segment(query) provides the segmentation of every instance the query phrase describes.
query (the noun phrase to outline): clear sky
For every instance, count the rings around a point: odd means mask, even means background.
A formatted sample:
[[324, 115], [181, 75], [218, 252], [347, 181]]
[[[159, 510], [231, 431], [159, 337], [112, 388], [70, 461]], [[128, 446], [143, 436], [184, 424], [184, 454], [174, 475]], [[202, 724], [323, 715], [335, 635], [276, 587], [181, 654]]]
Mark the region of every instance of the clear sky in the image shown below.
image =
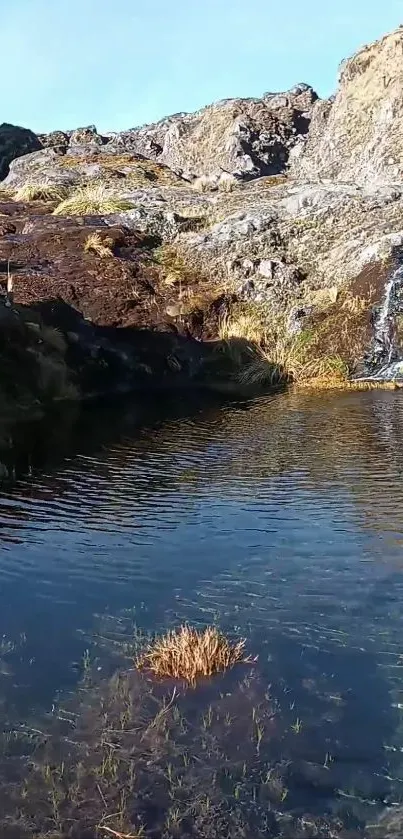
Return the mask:
[[283, 90], [302, 80], [311, 83], [323, 97], [335, 91], [338, 63], [362, 45], [375, 39], [403, 23], [403, 0], [209, 0], [36, 0], [0, 0], [2, 81], [0, 120], [27, 126], [36, 131], [73, 128], [95, 123], [99, 130], [118, 130], [149, 122], [174, 112], [194, 110], [217, 99], [235, 96], [258, 96], [267, 91]]

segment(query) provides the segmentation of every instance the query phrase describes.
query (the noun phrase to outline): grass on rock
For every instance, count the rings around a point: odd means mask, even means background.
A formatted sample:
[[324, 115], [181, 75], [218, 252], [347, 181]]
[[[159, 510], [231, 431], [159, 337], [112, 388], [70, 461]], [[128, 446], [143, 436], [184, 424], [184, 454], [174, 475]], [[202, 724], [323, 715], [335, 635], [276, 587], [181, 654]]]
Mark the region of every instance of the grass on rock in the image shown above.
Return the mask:
[[237, 378], [238, 383], [245, 387], [260, 387], [269, 386], [273, 387], [280, 384], [289, 382], [291, 379], [290, 375], [282, 365], [272, 361], [261, 351], [250, 363], [244, 365], [239, 371]]
[[6, 185], [7, 184], [0, 184], [0, 200], [10, 200], [12, 199], [14, 195], [14, 191], [11, 187]]
[[38, 200], [41, 201], [55, 201], [60, 202], [66, 198], [68, 194], [68, 189], [66, 186], [58, 184], [42, 183], [26, 183], [15, 192], [14, 197], [16, 201], [27, 202]]
[[239, 379], [244, 384], [256, 385], [267, 383], [268, 371], [267, 364], [271, 366], [273, 383], [291, 381], [301, 383], [309, 381], [328, 381], [332, 385], [347, 381], [349, 373], [348, 365], [338, 353], [330, 354], [322, 346], [320, 330], [305, 329], [294, 335], [289, 335], [282, 317], [270, 317], [260, 305], [246, 305], [233, 308], [232, 312], [220, 320], [219, 331], [220, 338], [226, 342], [242, 339], [256, 345], [255, 357], [240, 370]]
[[92, 232], [87, 238], [84, 244], [84, 251], [94, 253], [102, 258], [114, 256], [112, 251], [113, 243], [112, 239], [109, 237], [102, 238], [99, 232]]
[[231, 668], [238, 662], [245, 662], [249, 660], [245, 656], [245, 641], [241, 640], [232, 644], [216, 627], [210, 626], [202, 631], [197, 630], [184, 624], [177, 630], [168, 631], [165, 635], [156, 638], [139, 658], [138, 667], [148, 669], [158, 677], [163, 678], [168, 677], [181, 679], [194, 686], [199, 678], [210, 676], [219, 672], [224, 672]]
[[221, 320], [219, 324], [219, 336], [221, 340], [228, 340], [232, 338], [241, 338], [254, 343], [260, 346], [265, 342], [266, 331], [259, 308], [250, 307], [244, 309], [235, 307], [231, 314], [226, 314]]
[[96, 183], [77, 188], [73, 193], [59, 204], [54, 211], [53, 215], [107, 215], [122, 212], [133, 208], [133, 204], [117, 194], [104, 183]]

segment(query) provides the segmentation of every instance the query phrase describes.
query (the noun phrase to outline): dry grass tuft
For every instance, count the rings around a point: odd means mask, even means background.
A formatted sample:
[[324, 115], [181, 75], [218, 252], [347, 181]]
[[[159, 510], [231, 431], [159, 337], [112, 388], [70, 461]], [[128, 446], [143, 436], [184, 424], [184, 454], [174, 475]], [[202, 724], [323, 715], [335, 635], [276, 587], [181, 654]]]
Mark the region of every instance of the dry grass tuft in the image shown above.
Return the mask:
[[87, 238], [84, 244], [84, 252], [92, 252], [102, 258], [113, 256], [113, 241], [110, 237], [106, 236], [102, 238], [99, 232], [92, 232]]
[[262, 352], [261, 356], [257, 356], [254, 360], [242, 367], [237, 375], [237, 380], [242, 386], [251, 387], [260, 387], [269, 386], [273, 387], [280, 384], [289, 382], [292, 378], [289, 372], [281, 365], [268, 359], [266, 355]]
[[197, 630], [184, 624], [177, 630], [169, 631], [163, 636], [154, 640], [145, 652], [140, 657], [137, 663], [139, 667], [149, 669], [159, 678], [168, 677], [182, 679], [194, 686], [198, 679], [228, 670], [238, 662], [246, 662], [252, 660], [244, 656], [245, 641], [241, 640], [233, 645], [216, 627], [210, 626], [202, 631]]
[[94, 183], [78, 188], [67, 198], [59, 204], [54, 211], [53, 215], [106, 215], [124, 211], [134, 208], [131, 202], [119, 196], [104, 183]]
[[221, 365], [221, 371], [224, 378], [234, 381], [243, 388], [251, 388], [272, 387], [290, 381], [290, 377], [287, 371], [281, 365], [271, 361], [263, 350], [256, 344], [242, 337], [231, 337], [217, 342], [215, 356], [220, 358], [224, 366]]
[[288, 371], [289, 376], [292, 380], [300, 383], [315, 380], [328, 381], [331, 388], [336, 383], [346, 382], [349, 374], [348, 367], [340, 356], [321, 355], [317, 347], [312, 346], [311, 353], [301, 351], [301, 344], [298, 340], [299, 336], [289, 341], [279, 342], [273, 349], [267, 348], [265, 353], [267, 357], [274, 361]]
[[218, 189], [220, 192], [224, 192], [228, 193], [234, 191], [237, 185], [237, 179], [233, 176], [229, 174], [223, 174], [218, 182]]
[[16, 201], [27, 202], [38, 200], [43, 201], [55, 201], [59, 202], [66, 198], [68, 194], [68, 190], [66, 186], [47, 183], [26, 183], [15, 192], [14, 197]]
[[313, 380], [328, 381], [330, 388], [347, 381], [349, 373], [348, 366], [336, 350], [332, 354], [323, 348], [320, 331], [305, 330], [293, 336], [288, 333], [282, 318], [271, 317], [258, 305], [246, 305], [242, 307], [234, 307], [231, 313], [223, 318], [219, 325], [219, 337], [223, 340], [243, 339], [256, 345], [255, 357], [240, 370], [237, 380], [245, 384], [260, 384], [292, 381], [301, 383]]
[[230, 314], [226, 314], [220, 321], [218, 329], [218, 335], [221, 340], [228, 340], [232, 338], [242, 338], [259, 346], [265, 342], [266, 334], [266, 330], [259, 307], [250, 307], [247, 309], [233, 310]]
[[193, 180], [192, 185], [191, 183], [192, 188], [199, 192], [204, 193], [206, 192], [217, 191], [218, 187], [218, 178], [213, 175], [201, 175]]
[[6, 200], [13, 199], [14, 194], [14, 190], [11, 187], [4, 184], [0, 184], [0, 200]]
[[156, 263], [160, 266], [161, 272], [161, 280], [168, 289], [177, 286], [180, 298], [185, 293], [188, 287], [194, 291], [197, 289], [197, 294], [202, 289], [205, 296], [212, 300], [222, 292], [222, 287], [218, 283], [214, 283], [210, 276], [204, 276], [198, 267], [193, 264], [191, 257], [185, 260], [181, 254], [173, 244], [165, 244], [155, 250], [153, 255]]

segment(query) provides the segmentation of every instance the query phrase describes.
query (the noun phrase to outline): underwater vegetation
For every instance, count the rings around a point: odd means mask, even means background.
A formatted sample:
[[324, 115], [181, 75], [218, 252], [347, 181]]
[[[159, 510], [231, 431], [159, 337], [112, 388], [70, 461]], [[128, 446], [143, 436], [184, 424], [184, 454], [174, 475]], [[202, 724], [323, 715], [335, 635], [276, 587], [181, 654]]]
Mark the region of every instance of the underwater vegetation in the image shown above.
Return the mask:
[[[324, 697], [322, 711], [313, 724], [305, 720], [283, 683], [269, 684], [254, 659], [245, 655], [245, 641], [232, 641], [213, 626], [200, 631], [185, 625], [150, 640], [138, 631], [126, 641], [104, 646], [104, 661], [99, 647], [95, 659], [89, 649], [84, 652], [78, 688], [65, 697], [39, 723], [4, 724], [0, 742], [0, 834], [3, 839], [97, 839], [104, 837], [119, 839], [257, 839], [261, 837], [348, 839], [363, 836], [364, 812], [374, 806], [367, 787], [367, 801], [358, 789], [339, 789], [340, 773], [330, 739], [321, 763], [316, 758], [318, 725], [336, 726], [343, 716], [345, 702], [341, 696]], [[250, 664], [245, 670], [235, 665]], [[311, 696], [312, 682], [306, 687]]]

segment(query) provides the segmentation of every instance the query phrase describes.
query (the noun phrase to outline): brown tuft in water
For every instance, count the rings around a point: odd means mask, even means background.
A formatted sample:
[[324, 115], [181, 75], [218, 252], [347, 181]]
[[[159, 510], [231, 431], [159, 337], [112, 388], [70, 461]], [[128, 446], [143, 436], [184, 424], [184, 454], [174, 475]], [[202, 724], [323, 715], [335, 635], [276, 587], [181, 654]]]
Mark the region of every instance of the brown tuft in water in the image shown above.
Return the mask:
[[201, 632], [184, 624], [177, 630], [168, 631], [164, 636], [155, 639], [141, 656], [138, 661], [138, 667], [150, 669], [157, 677], [170, 677], [183, 679], [190, 684], [194, 685], [198, 679], [228, 670], [238, 662], [249, 662], [251, 658], [246, 658], [244, 653], [245, 641], [241, 640], [233, 644], [215, 627], [210, 626]]

